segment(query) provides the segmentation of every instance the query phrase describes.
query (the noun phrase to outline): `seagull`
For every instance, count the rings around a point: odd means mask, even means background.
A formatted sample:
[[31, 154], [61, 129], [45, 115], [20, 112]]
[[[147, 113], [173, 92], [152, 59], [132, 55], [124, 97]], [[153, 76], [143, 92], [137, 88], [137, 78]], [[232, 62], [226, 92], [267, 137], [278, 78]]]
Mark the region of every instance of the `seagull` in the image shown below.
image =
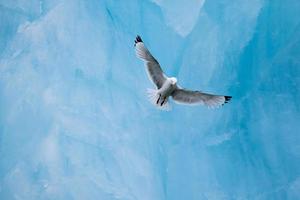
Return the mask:
[[204, 105], [210, 108], [216, 108], [221, 106], [229, 102], [232, 97], [231, 96], [217, 95], [212, 94], [204, 93], [200, 91], [194, 91], [182, 88], [177, 85], [177, 78], [173, 77], [167, 77], [164, 73], [159, 63], [152, 55], [149, 50], [145, 46], [143, 41], [140, 36], [137, 36], [135, 40], [135, 51], [137, 57], [144, 61], [149, 78], [155, 85], [157, 89], [148, 89], [148, 94], [150, 102], [156, 106], [161, 109], [169, 110], [169, 98], [171, 97], [175, 102], [179, 104], [194, 105]]

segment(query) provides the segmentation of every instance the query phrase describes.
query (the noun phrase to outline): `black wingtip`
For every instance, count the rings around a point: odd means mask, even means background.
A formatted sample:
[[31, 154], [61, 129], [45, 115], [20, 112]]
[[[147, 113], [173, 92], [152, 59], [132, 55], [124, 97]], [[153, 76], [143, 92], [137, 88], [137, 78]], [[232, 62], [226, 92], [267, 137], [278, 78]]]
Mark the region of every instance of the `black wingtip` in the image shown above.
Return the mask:
[[227, 103], [231, 100], [232, 96], [224, 96], [225, 98], [225, 102], [223, 103]]
[[135, 45], [140, 42], [143, 42], [140, 36], [138, 35], [137, 34], [135, 41]]

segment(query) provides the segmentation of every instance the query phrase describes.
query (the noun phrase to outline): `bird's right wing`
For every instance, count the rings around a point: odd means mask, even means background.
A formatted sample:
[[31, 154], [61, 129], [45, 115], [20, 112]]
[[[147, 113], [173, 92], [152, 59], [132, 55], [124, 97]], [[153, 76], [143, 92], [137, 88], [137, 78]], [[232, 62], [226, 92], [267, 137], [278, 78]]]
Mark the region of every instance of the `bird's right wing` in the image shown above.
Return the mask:
[[192, 105], [198, 104], [205, 105], [211, 108], [215, 108], [225, 104], [226, 103], [232, 98], [231, 96], [215, 95], [211, 94], [203, 93], [199, 91], [194, 91], [178, 88], [173, 91], [172, 96], [175, 102], [183, 104]]
[[135, 40], [135, 44], [136, 56], [144, 61], [146, 66], [149, 77], [152, 82], [156, 85], [158, 89], [161, 88], [166, 79], [166, 77], [163, 72], [157, 60], [153, 57], [149, 51], [145, 46], [140, 36], [137, 36]]

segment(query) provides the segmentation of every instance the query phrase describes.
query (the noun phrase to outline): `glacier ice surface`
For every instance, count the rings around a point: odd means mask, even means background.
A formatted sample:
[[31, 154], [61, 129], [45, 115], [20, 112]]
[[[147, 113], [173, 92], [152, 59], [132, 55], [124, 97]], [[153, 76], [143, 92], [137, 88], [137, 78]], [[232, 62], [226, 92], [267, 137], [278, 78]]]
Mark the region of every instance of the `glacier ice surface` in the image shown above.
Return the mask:
[[[300, 20], [299, 16], [300, 4], [298, 0], [275, 1], [255, 0], [251, 1], [237, 0], [193, 0], [189, 1], [151, 0], [114, 1], [108, 0], [18, 0], [12, 1], [0, 0], [0, 199], [78, 199], [129, 200], [236, 199], [300, 199], [300, 106]], [[168, 75], [177, 76], [182, 86], [206, 91], [233, 95], [232, 102], [217, 110], [211, 110], [201, 107], [187, 107], [174, 104], [172, 112], [162, 112], [156, 109], [147, 101], [146, 88], [152, 87], [140, 61], [135, 58], [133, 44], [135, 34], [140, 34], [148, 47], [161, 64]]]

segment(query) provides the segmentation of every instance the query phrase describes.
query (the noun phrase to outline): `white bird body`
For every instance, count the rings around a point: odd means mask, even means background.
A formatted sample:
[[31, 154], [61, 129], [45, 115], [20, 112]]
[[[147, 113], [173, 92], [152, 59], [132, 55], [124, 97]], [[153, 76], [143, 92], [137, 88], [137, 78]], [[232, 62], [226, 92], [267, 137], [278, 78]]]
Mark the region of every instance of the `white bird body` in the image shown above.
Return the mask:
[[205, 105], [211, 108], [218, 107], [227, 103], [231, 98], [231, 96], [217, 95], [209, 94], [198, 91], [194, 91], [181, 88], [177, 85], [177, 79], [174, 77], [167, 77], [163, 72], [157, 60], [153, 57], [149, 51], [145, 46], [140, 36], [137, 36], [135, 42], [135, 48], [137, 57], [143, 60], [145, 63], [150, 80], [156, 85], [157, 89], [149, 89], [148, 92], [150, 101], [159, 108], [168, 110], [169, 106], [168, 102], [170, 95], [176, 103], [182, 104], [193, 105], [200, 104]]
[[168, 108], [168, 104], [167, 106], [169, 96], [173, 93], [176, 88], [176, 78], [172, 77], [173, 78], [167, 78], [165, 82], [163, 84], [161, 88], [157, 90], [155, 90], [156, 94], [158, 97], [155, 103], [156, 103], [156, 105], [164, 106], [165, 104]]
[[176, 78], [173, 77], [171, 78], [167, 78], [163, 85], [159, 90], [158, 88], [158, 94], [159, 94], [163, 97], [169, 97], [176, 88], [176, 80], [174, 83], [174, 79]]

